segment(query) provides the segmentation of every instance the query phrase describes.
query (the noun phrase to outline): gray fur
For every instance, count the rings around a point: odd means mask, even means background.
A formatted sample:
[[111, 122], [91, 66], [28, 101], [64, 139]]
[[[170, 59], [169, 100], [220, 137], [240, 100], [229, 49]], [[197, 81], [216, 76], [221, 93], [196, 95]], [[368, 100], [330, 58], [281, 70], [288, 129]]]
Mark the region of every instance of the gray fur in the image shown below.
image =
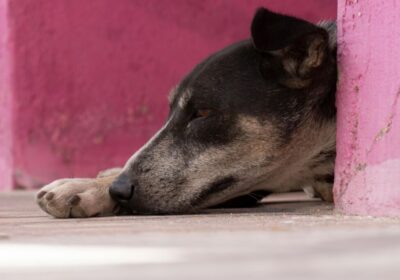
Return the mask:
[[[283, 146], [279, 137], [281, 129], [275, 121], [239, 113], [231, 130], [240, 131], [240, 135], [223, 145], [212, 145], [205, 148], [196, 144], [183, 147], [181, 142], [174, 140], [175, 122], [198, 92], [196, 89], [197, 81], [202, 79], [202, 70], [213, 69], [215, 61], [211, 60], [200, 66], [201, 72], [195, 71], [188, 85], [177, 87], [171, 95], [171, 102], [179, 105], [173, 108], [168, 122], [150, 141], [127, 162], [123, 172], [133, 180], [126, 183], [135, 185], [135, 192], [130, 202], [130, 207], [138, 212], [163, 213], [189, 212], [194, 210], [217, 205], [231, 199], [259, 190], [265, 190], [269, 192], [283, 192], [300, 190], [306, 187], [316, 195], [328, 201], [332, 200], [331, 190], [332, 182], [322, 182], [316, 179], [333, 173], [333, 158], [323, 160], [323, 154], [335, 151], [335, 118], [330, 118], [322, 121], [304, 112], [310, 109], [311, 104], [306, 101], [304, 109], [297, 114], [282, 116], [282, 122], [290, 122], [300, 119], [294, 133]], [[334, 52], [336, 47], [336, 29], [334, 23], [323, 22], [319, 24], [329, 32], [329, 44], [330, 52]], [[209, 189], [216, 182], [225, 178], [232, 178], [230, 187], [214, 192]], [[316, 93], [325, 89], [317, 88]], [[203, 193], [211, 194], [202, 198]], [[191, 122], [186, 126], [190, 128]]]

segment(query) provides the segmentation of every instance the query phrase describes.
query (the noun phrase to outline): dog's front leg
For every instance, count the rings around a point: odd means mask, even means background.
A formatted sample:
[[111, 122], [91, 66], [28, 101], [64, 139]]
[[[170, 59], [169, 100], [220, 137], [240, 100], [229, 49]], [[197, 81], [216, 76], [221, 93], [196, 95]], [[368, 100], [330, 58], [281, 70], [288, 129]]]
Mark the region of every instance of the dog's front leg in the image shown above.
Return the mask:
[[53, 216], [57, 218], [77, 218], [115, 215], [118, 211], [118, 207], [115, 201], [112, 200], [109, 194], [109, 188], [114, 180], [121, 172], [121, 168], [114, 168], [99, 173], [98, 177], [93, 179], [63, 179], [57, 180], [47, 185], [40, 189], [36, 196], [36, 200], [41, 209]]

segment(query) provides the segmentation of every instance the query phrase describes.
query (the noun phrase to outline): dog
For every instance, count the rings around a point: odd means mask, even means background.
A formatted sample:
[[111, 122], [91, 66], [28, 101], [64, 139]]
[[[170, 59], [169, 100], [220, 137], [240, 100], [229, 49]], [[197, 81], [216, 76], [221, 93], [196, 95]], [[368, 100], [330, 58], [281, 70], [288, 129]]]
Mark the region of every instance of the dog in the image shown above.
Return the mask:
[[316, 25], [298, 18], [275, 13], [264, 8], [258, 8], [251, 24], [251, 38], [234, 44], [212, 55], [196, 66], [171, 92], [169, 98], [170, 112], [164, 125], [147, 143], [131, 157], [123, 168], [107, 170], [94, 179], [63, 179], [55, 181], [42, 188], [36, 196], [37, 203], [47, 213], [58, 218], [87, 217], [112, 215], [124, 213], [141, 214], [171, 214], [192, 213], [209, 207], [247, 207], [256, 204], [268, 193], [303, 190], [326, 201], [332, 201], [332, 189], [334, 174], [336, 118], [335, 99], [337, 77], [336, 54], [336, 26], [334, 22], [323, 22]]

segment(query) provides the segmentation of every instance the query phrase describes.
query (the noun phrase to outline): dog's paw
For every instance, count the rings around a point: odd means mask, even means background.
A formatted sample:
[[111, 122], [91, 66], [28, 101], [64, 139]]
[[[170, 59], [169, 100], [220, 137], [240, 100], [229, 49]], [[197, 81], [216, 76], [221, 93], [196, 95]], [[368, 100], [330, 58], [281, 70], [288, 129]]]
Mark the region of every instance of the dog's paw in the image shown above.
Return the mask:
[[108, 190], [115, 176], [111, 176], [107, 177], [92, 179], [63, 179], [57, 180], [47, 185], [40, 189], [36, 196], [36, 200], [41, 209], [53, 216], [57, 218], [77, 218], [113, 215], [117, 204], [111, 198], [108, 192]]
[[308, 186], [303, 188], [304, 192], [311, 198], [319, 198], [324, 201], [329, 202], [333, 202], [333, 185], [331, 184], [325, 184], [317, 183], [312, 186]]
[[318, 184], [314, 186], [314, 189], [317, 195], [317, 197], [321, 198], [324, 201], [328, 202], [332, 202], [334, 201], [333, 196], [333, 185], [331, 184]]

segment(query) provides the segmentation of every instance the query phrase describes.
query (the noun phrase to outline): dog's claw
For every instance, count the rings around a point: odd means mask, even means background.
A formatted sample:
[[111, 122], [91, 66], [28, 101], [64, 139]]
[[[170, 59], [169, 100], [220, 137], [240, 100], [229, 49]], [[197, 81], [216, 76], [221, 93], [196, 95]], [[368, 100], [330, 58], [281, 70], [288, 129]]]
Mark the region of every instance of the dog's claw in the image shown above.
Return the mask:
[[45, 199], [48, 201], [52, 200], [54, 196], [54, 193], [50, 192], [45, 195]]
[[81, 198], [77, 195], [76, 195], [72, 196], [72, 197], [68, 199], [67, 204], [71, 206], [74, 206], [78, 205], [81, 200]]
[[40, 199], [48, 192], [44, 191], [40, 191], [37, 195], [37, 199]]

